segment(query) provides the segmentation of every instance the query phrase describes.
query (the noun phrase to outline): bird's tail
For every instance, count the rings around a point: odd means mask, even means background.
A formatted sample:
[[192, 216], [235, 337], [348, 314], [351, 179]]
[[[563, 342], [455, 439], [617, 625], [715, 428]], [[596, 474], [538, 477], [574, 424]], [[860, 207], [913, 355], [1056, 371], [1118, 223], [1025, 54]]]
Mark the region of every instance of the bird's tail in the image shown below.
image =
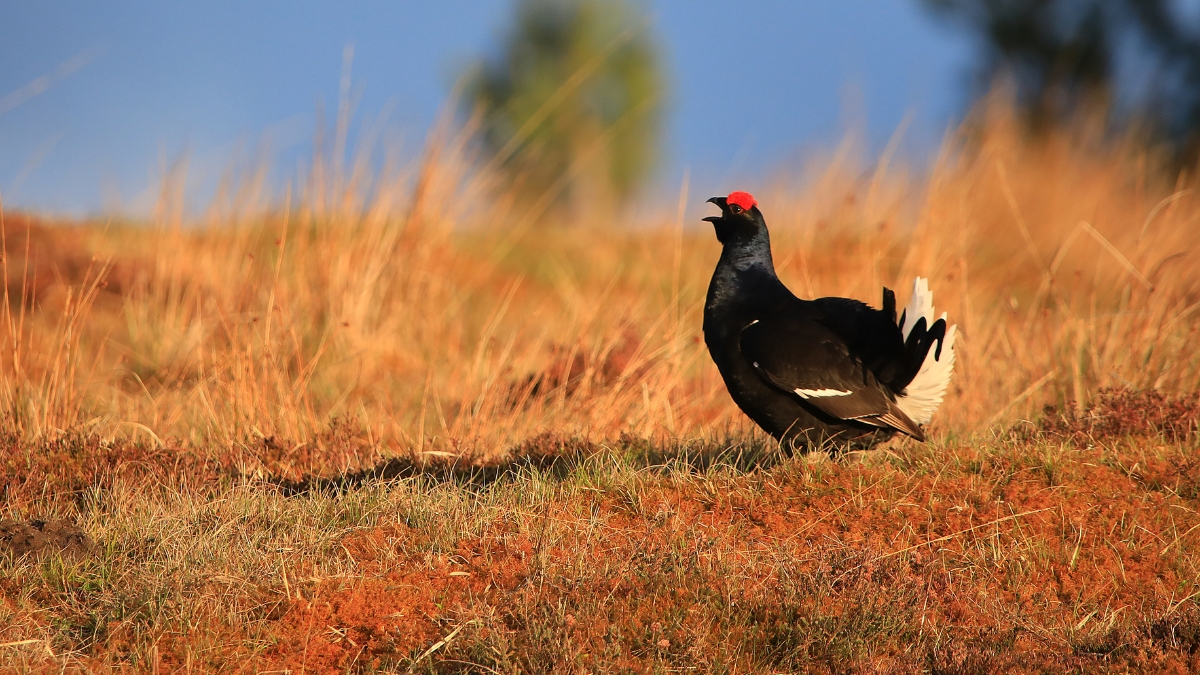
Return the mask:
[[911, 300], [898, 321], [898, 325], [905, 340], [906, 350], [912, 360], [912, 367], [917, 370], [901, 396], [897, 396], [897, 406], [913, 420], [919, 424], [927, 424], [943, 400], [951, 377], [955, 361], [954, 343], [957, 331], [957, 325], [947, 325], [945, 312], [935, 323], [932, 296], [926, 279], [917, 277], [914, 282]]

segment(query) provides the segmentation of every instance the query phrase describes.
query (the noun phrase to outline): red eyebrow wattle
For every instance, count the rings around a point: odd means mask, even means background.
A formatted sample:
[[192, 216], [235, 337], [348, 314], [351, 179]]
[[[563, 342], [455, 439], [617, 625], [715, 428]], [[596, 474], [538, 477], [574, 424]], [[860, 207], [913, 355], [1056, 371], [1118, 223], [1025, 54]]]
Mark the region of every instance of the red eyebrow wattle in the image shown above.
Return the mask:
[[727, 198], [727, 204], [731, 205], [735, 204], [744, 210], [748, 210], [754, 207], [757, 203], [755, 199], [750, 193], [742, 191], [736, 191], [729, 194]]

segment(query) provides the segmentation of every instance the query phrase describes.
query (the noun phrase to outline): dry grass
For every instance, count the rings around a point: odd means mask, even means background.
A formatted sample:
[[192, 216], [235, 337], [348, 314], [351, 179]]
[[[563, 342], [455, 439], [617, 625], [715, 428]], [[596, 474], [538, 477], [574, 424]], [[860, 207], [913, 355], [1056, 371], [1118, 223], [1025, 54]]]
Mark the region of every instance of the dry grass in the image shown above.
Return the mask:
[[[339, 417], [393, 453], [465, 447], [487, 456], [545, 429], [601, 438], [627, 431], [689, 438], [712, 426], [741, 425], [698, 338], [703, 293], [718, 250], [711, 233], [675, 214], [636, 213], [620, 221], [532, 225], [518, 212], [479, 197], [482, 178], [467, 174], [462, 144], [437, 137], [412, 176], [366, 181], [361, 170], [339, 180], [313, 180], [291, 210], [267, 210], [253, 189], [220, 199], [198, 223], [182, 223], [168, 188], [152, 226], [81, 226], [71, 238], [8, 215], [5, 225], [9, 303], [0, 326], [0, 404], [23, 438], [36, 439], [83, 428], [105, 438], [180, 439], [189, 444], [226, 446], [258, 436], [308, 441]], [[849, 144], [807, 177], [760, 190], [784, 279], [801, 295], [849, 295], [876, 302], [885, 283], [905, 296], [913, 275], [929, 275], [939, 308], [949, 311], [964, 333], [954, 391], [937, 418], [941, 433], [972, 433], [1030, 415], [1046, 402], [1074, 401], [1082, 407], [1104, 386], [1194, 391], [1200, 378], [1200, 355], [1191, 347], [1200, 318], [1197, 196], [1187, 175], [1167, 181], [1153, 155], [1130, 141], [1100, 143], [1081, 131], [1028, 142], [1007, 118], [995, 113], [981, 127], [948, 144], [927, 178], [918, 183], [886, 169], [856, 172]], [[703, 202], [685, 188], [680, 205]]]
[[716, 672], [966, 672], [1160, 669], [1194, 673], [1200, 647], [1195, 391], [1200, 388], [1200, 225], [1193, 177], [1169, 175], [1138, 139], [1106, 139], [1086, 125], [1030, 141], [998, 104], [948, 142], [930, 172], [912, 178], [885, 159], [864, 172], [849, 143], [801, 174], [755, 190], [771, 224], [781, 276], [801, 296], [840, 294], [877, 302], [883, 284], [906, 294], [913, 275], [930, 276], [937, 302], [963, 330], [956, 379], [926, 447], [903, 441], [856, 462], [784, 461], [731, 404], [699, 338], [700, 308], [719, 245], [679, 214], [702, 194], [612, 221], [541, 224], [506, 197], [491, 199], [462, 142], [438, 132], [418, 166], [379, 175], [322, 161], [287, 209], [271, 208], [256, 181], [224, 192], [202, 219], [183, 222], [176, 181], [167, 181], [154, 223], [48, 227], [8, 212], [3, 224], [7, 298], [0, 321], [0, 406], [5, 417], [1, 519], [59, 518], [82, 524], [99, 546], [85, 558], [0, 556], [0, 665], [16, 671], [122, 668], [143, 672], [408, 670], [447, 672], [660, 672], [689, 667]]

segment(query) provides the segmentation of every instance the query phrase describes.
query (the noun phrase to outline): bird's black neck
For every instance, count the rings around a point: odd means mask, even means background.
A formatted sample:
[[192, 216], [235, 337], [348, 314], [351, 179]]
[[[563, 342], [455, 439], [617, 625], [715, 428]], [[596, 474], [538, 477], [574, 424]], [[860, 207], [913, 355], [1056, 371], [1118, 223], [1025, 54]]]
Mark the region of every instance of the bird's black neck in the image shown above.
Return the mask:
[[748, 273], [755, 276], [762, 275], [773, 279], [777, 279], [772, 257], [770, 239], [767, 230], [763, 228], [747, 239], [735, 239], [724, 242], [721, 257], [717, 268], [725, 267], [728, 271], [738, 273]]
[[750, 315], [762, 308], [792, 301], [794, 297], [779, 280], [774, 269], [769, 238], [765, 230], [743, 240], [727, 240], [723, 242], [722, 254], [711, 281], [706, 302], [706, 334], [709, 330], [720, 331], [737, 323], [729, 313]]

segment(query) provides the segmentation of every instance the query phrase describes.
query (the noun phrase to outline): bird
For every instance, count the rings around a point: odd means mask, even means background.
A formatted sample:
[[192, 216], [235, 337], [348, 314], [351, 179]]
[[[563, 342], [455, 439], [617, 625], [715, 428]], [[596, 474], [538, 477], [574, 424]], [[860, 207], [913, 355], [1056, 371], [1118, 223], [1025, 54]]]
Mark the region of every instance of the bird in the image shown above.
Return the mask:
[[768, 229], [754, 196], [739, 190], [725, 196], [708, 199], [722, 210], [720, 215], [703, 218], [712, 224], [722, 250], [707, 292], [703, 318], [705, 344], [734, 402], [749, 418], [776, 439], [787, 453], [824, 449], [832, 453], [867, 448], [900, 434], [923, 442], [926, 437], [923, 429], [944, 399], [954, 366], [957, 325], [948, 326], [945, 312], [936, 320], [927, 278], [915, 278], [910, 303], [897, 318], [895, 293], [884, 287], [881, 310], [850, 298], [828, 297], [806, 300], [796, 297], [780, 280], [774, 268]]

